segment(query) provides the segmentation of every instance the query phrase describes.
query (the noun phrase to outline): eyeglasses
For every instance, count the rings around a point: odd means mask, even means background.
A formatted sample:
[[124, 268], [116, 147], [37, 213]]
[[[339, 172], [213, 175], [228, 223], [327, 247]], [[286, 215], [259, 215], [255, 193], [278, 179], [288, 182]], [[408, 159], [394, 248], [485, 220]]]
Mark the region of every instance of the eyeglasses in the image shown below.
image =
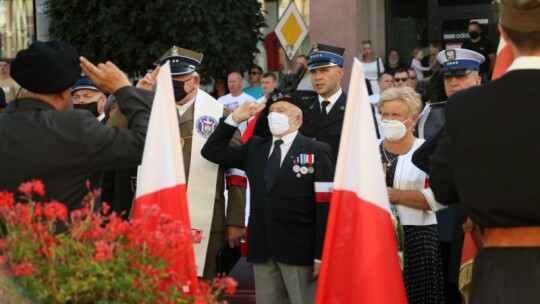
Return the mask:
[[403, 78], [394, 78], [395, 83], [396, 82], [400, 82], [400, 81], [404, 82], [408, 80], [409, 78], [410, 77], [407, 77]]
[[257, 71], [253, 71], [249, 72], [249, 75], [256, 75], [261, 74]]

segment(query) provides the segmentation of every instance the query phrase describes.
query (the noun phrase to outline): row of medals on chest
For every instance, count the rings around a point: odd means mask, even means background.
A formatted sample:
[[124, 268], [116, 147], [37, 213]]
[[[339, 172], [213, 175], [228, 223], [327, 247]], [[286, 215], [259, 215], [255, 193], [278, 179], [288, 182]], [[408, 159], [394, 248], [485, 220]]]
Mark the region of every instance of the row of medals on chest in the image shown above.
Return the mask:
[[313, 166], [314, 160], [314, 154], [301, 154], [294, 159], [293, 172], [296, 173], [296, 177], [299, 178], [303, 175], [308, 174], [313, 174], [315, 170]]

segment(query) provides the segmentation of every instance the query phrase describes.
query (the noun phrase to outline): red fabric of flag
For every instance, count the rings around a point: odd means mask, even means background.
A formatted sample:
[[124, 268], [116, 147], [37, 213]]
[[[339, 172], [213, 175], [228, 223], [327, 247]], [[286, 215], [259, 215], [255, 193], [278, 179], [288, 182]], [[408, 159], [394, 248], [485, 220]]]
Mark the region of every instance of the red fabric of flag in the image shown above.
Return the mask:
[[[161, 67], [157, 79], [157, 87], [152, 108], [145, 144], [142, 162], [138, 172], [136, 196], [133, 218], [146, 218], [145, 209], [157, 205], [161, 211], [176, 220], [181, 222], [186, 233], [191, 233], [183, 160], [176, 108], [174, 104], [174, 96], [169, 64], [167, 63]], [[162, 249], [152, 248], [153, 252], [159, 250], [161, 257], [169, 261], [173, 265], [167, 270], [172, 270], [183, 283], [183, 293], [194, 294], [198, 288], [197, 272], [191, 238], [187, 237], [187, 246], [184, 242], [180, 248], [168, 248], [166, 253]], [[145, 222], [142, 233], [154, 231], [157, 223], [153, 222]]]
[[343, 128], [328, 222], [316, 298], [316, 304], [381, 303], [390, 303], [394, 304], [407, 303], [403, 279], [398, 258], [397, 244], [391, 218], [390, 206], [377, 144], [376, 133], [364, 78], [364, 73], [360, 63], [356, 58], [353, 67]]
[[492, 80], [499, 78], [504, 74], [512, 63], [514, 59], [513, 53], [511, 47], [505, 41], [501, 35], [498, 49], [497, 56], [495, 63], [494, 70], [492, 74]]

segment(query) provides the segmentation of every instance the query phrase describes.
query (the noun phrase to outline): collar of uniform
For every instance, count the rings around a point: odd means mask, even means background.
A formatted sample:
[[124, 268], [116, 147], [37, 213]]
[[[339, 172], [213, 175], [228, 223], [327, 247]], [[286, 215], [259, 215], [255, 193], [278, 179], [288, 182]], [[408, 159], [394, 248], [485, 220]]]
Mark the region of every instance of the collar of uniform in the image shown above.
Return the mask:
[[105, 117], [106, 116], [105, 113], [101, 113], [97, 118], [99, 122], [100, 121], [101, 122]]
[[540, 70], [540, 56], [521, 56], [516, 58], [515, 58], [513, 62], [509, 68], [508, 68], [507, 72], [514, 70], [516, 70], [535, 69]]
[[54, 110], [54, 107], [50, 105], [45, 102], [38, 99], [28, 98], [21, 98], [23, 99], [18, 99], [14, 100], [8, 104], [5, 110], [7, 112], [12, 112], [20, 110], [29, 109], [35, 109]]
[[[341, 95], [342, 94], [342, 90], [340, 87], [339, 90], [328, 99], [327, 100], [332, 104], [330, 105], [334, 105], [337, 101]], [[318, 94], [319, 103], [321, 104], [325, 99], [324, 99], [319, 95]]]
[[185, 113], [188, 108], [194, 103], [195, 99], [194, 97], [193, 99], [183, 105], [176, 105], [176, 107], [181, 116]]
[[[299, 131], [295, 131], [293, 132], [288, 134], [281, 138], [283, 141], [284, 142], [283, 145], [289, 145], [295, 138], [298, 132]], [[272, 144], [274, 144], [275, 141], [279, 139], [275, 136], [273, 136]]]

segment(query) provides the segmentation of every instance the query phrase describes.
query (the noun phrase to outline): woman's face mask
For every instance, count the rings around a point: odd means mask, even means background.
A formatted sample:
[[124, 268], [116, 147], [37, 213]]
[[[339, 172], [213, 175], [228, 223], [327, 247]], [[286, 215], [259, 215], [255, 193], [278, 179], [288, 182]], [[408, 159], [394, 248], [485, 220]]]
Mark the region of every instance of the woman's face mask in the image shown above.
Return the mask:
[[408, 129], [406, 127], [404, 123], [411, 119], [411, 117], [409, 117], [409, 118], [402, 122], [398, 120], [391, 120], [383, 119], [381, 122], [381, 127], [382, 127], [385, 138], [389, 140], [390, 141], [396, 141], [401, 139], [405, 136]]

